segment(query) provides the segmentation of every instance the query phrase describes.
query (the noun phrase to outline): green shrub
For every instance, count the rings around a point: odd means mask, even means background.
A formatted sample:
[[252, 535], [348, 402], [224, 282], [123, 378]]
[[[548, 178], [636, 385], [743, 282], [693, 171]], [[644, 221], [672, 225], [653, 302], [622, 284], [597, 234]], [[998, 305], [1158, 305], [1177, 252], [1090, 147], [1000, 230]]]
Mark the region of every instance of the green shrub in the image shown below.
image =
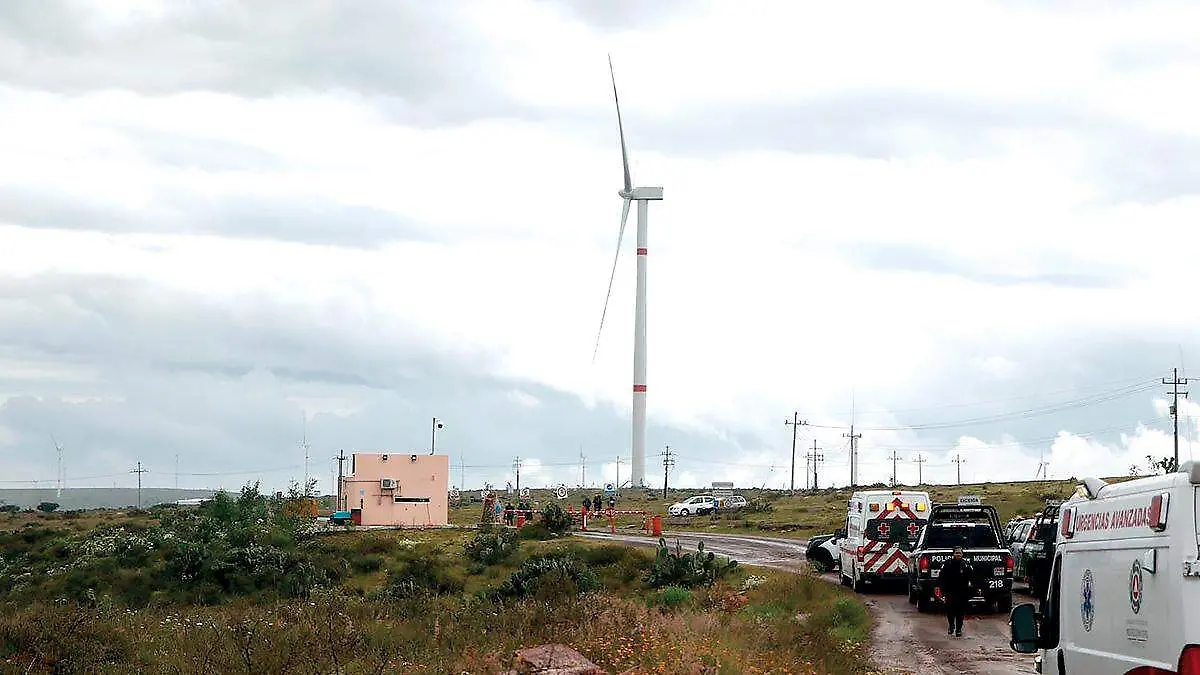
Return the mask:
[[384, 564], [384, 559], [382, 556], [373, 554], [355, 556], [350, 562], [351, 567], [358, 573], [367, 574], [375, 572], [382, 568]]
[[654, 561], [646, 576], [647, 583], [653, 588], [672, 586], [691, 588], [710, 585], [731, 573], [738, 566], [735, 560], [718, 560], [712, 552], [705, 553], [703, 541], [699, 542], [696, 553], [683, 553], [678, 543], [674, 552], [670, 551], [665, 540], [660, 538], [659, 545]]
[[487, 565], [492, 565], [507, 559], [513, 555], [519, 547], [520, 543], [519, 536], [516, 531], [508, 529], [496, 529], [488, 528], [480, 531], [468, 542], [464, 546], [466, 557], [470, 560]]
[[838, 640], [856, 643], [863, 643], [869, 638], [870, 618], [864, 606], [852, 598], [843, 597], [837, 599], [829, 606], [813, 615], [809, 620], [809, 625], [828, 634]]
[[674, 586], [670, 586], [660, 590], [655, 599], [658, 605], [665, 608], [672, 609], [688, 604], [692, 601], [693, 595], [691, 591], [687, 589]]
[[553, 539], [557, 537], [556, 533], [551, 532], [547, 527], [540, 523], [528, 523], [519, 529], [519, 537], [523, 540], [532, 540], [543, 541]]
[[550, 502], [542, 509], [540, 524], [551, 532], [560, 535], [571, 531], [573, 527], [573, 520], [570, 514], [557, 502]]
[[748, 501], [747, 505], [741, 510], [746, 513], [767, 513], [775, 511], [773, 503], [762, 497], [754, 497]]
[[572, 555], [545, 555], [526, 560], [497, 591], [496, 595], [502, 598], [520, 598], [533, 596], [542, 598], [561, 597], [594, 590], [600, 587], [600, 582], [596, 575]]
[[444, 560], [432, 555], [411, 556], [389, 572], [385, 588], [386, 594], [393, 598], [402, 599], [414, 598], [426, 595], [447, 595], [459, 593], [463, 588], [462, 581], [452, 576], [446, 571], [449, 566]]

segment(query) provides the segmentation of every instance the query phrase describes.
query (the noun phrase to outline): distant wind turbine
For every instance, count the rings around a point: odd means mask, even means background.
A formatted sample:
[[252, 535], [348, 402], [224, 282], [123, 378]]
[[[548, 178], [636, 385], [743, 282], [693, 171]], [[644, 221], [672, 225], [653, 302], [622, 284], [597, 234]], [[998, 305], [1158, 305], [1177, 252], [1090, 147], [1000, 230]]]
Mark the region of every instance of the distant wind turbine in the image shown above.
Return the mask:
[[65, 477], [63, 463], [63, 448], [56, 440], [52, 433], [51, 439], [57, 454], [57, 480], [56, 499], [60, 499], [62, 494], [63, 487]]
[[647, 313], [646, 306], [648, 205], [650, 201], [661, 201], [663, 197], [663, 187], [633, 187], [619, 106], [615, 77], [610, 54], [609, 63], [616, 109], [623, 168], [623, 187], [618, 193], [623, 202], [617, 246], [593, 356], [595, 362], [614, 281], [631, 201], [637, 201], [637, 221], [636, 240], [637, 250], [633, 374], [632, 469], [631, 486], [645, 486], [645, 456], [647, 375]]

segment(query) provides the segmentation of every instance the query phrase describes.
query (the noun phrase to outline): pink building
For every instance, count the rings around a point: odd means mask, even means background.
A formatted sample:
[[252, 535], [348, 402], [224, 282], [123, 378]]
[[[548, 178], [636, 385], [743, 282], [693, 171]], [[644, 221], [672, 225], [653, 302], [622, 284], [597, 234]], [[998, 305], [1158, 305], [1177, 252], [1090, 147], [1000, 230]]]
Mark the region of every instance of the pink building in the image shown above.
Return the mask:
[[448, 524], [448, 493], [449, 457], [445, 455], [371, 453], [352, 453], [350, 475], [344, 476], [339, 494], [342, 508], [350, 511], [355, 522], [365, 526], [380, 525], [410, 527], [443, 526]]

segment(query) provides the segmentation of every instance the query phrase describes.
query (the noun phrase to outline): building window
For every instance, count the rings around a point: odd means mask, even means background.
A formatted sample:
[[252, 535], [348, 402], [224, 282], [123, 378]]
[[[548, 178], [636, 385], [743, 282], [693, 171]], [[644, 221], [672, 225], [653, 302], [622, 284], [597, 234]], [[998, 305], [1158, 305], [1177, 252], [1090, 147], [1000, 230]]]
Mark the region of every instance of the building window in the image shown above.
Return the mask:
[[397, 496], [393, 498], [395, 503], [430, 503], [430, 497], [405, 497]]

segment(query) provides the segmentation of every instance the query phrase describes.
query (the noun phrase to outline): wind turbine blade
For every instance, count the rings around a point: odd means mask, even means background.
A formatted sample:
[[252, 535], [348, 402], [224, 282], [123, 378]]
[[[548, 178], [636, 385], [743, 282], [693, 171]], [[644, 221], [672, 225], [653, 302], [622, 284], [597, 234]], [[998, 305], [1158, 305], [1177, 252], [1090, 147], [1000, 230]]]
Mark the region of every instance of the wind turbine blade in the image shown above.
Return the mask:
[[630, 207], [630, 200], [624, 198], [621, 219], [616, 250], [614, 256], [614, 260], [611, 273], [597, 336], [594, 350], [592, 363], [594, 364], [597, 356], [602, 332], [606, 316], [608, 304], [610, 299], [615, 277], [622, 242]]
[[614, 96], [614, 101], [616, 108], [621, 149], [623, 166], [624, 192], [629, 193], [632, 189], [632, 184], [627, 152], [620, 112], [614, 71], [610, 54], [608, 58], [610, 67], [610, 74], [612, 81]]

